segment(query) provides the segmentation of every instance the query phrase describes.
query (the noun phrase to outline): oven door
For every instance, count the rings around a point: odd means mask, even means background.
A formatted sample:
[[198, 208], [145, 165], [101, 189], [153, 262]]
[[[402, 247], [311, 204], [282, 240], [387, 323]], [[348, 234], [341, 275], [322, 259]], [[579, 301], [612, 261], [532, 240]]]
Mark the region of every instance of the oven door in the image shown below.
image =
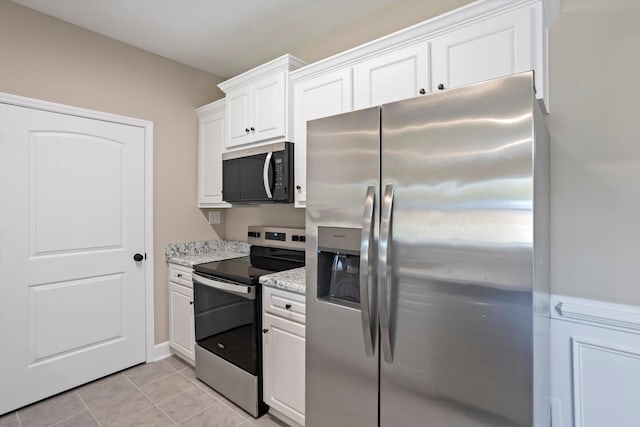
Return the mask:
[[259, 294], [256, 290], [256, 286], [250, 286], [198, 273], [193, 273], [195, 336], [197, 345], [205, 349], [253, 375], [257, 375], [259, 358], [258, 337], [260, 319], [258, 311], [260, 305]]

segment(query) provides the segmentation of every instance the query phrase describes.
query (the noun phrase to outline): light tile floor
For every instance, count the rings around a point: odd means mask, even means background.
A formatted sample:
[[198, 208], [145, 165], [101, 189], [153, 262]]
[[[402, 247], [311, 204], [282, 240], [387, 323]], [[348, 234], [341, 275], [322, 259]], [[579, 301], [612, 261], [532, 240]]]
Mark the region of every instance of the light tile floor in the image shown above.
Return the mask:
[[195, 371], [175, 356], [161, 361], [136, 366], [23, 408], [0, 417], [0, 427], [89, 427], [93, 426], [116, 427], [176, 426], [195, 427], [278, 427], [286, 425], [267, 414], [259, 419], [255, 419], [231, 402], [195, 378]]

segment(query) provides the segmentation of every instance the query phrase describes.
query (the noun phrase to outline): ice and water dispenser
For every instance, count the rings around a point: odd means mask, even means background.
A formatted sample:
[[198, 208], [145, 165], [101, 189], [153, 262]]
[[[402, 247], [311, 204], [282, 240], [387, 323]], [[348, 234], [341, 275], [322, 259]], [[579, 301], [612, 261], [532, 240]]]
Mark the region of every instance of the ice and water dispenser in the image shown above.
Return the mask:
[[318, 231], [318, 261], [317, 294], [318, 299], [336, 304], [359, 308], [360, 304], [360, 296], [359, 275], [361, 228], [325, 227], [319, 226]]

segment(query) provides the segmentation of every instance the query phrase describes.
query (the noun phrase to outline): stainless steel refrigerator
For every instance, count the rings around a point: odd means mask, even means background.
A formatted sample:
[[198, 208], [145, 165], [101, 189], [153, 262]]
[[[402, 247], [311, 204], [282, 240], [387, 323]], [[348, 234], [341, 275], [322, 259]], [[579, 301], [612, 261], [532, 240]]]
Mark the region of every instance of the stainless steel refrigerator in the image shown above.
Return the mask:
[[535, 96], [532, 71], [386, 105], [308, 122], [306, 231], [307, 235], [306, 420], [307, 427], [346, 426], [352, 427], [393, 426], [448, 427], [549, 426], [549, 159], [548, 136]]

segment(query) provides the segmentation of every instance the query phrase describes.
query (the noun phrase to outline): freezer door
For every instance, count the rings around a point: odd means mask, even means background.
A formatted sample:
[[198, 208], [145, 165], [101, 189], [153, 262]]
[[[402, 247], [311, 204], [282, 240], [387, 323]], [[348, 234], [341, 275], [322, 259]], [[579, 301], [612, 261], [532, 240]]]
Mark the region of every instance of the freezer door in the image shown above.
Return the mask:
[[306, 403], [305, 426], [310, 427], [342, 426], [369, 427], [378, 425], [378, 367], [375, 262], [377, 236], [379, 160], [379, 108], [374, 108], [308, 122], [307, 144], [306, 273]]
[[531, 426], [533, 397], [532, 362], [533, 321], [532, 306], [533, 265], [533, 93], [532, 72], [382, 106], [381, 181], [384, 197], [381, 204], [380, 253], [380, 325], [382, 349], [380, 383], [380, 426], [465, 427]]

